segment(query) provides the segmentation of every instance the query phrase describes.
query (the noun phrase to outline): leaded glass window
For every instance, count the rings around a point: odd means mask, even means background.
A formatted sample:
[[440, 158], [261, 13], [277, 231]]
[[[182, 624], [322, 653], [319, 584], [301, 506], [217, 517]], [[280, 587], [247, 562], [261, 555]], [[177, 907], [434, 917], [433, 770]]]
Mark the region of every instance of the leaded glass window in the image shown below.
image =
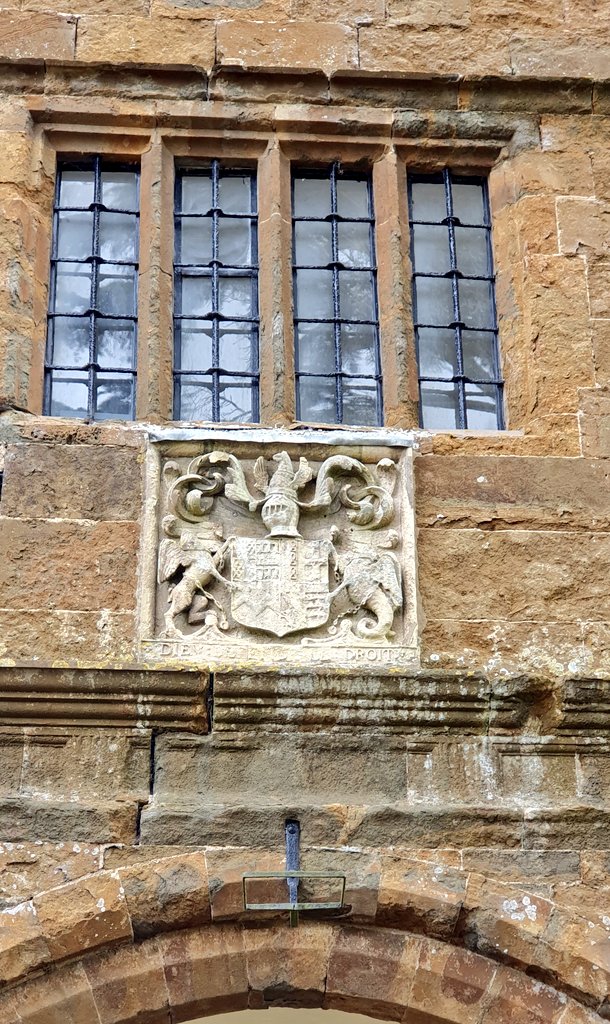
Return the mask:
[[503, 425], [502, 404], [502, 383], [499, 361], [489, 205], [485, 178], [457, 176], [446, 170], [434, 175], [408, 175], [413, 275], [413, 306], [419, 370], [421, 426], [433, 429], [446, 428], [501, 429]]
[[293, 271], [297, 413], [299, 419], [313, 422], [376, 425], [382, 422], [381, 386], [372, 186], [370, 174], [344, 171], [335, 163], [324, 171], [297, 169], [293, 176]]
[[55, 199], [45, 377], [45, 412], [51, 415], [103, 419], [133, 419], [135, 412], [139, 190], [139, 172], [134, 166], [109, 163], [98, 156], [77, 162], [61, 164], [58, 169]]
[[227, 168], [215, 161], [206, 169], [179, 169], [176, 176], [175, 219], [174, 419], [247, 422], [259, 419], [258, 284], [256, 177], [252, 171]]

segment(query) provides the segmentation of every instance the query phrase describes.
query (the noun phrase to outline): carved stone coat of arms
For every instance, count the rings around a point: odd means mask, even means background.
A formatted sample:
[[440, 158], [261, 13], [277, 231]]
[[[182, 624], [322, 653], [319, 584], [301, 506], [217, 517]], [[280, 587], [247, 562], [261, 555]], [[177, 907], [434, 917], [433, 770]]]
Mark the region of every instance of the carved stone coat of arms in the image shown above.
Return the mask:
[[414, 543], [400, 461], [386, 456], [371, 463], [342, 452], [325, 458], [298, 456], [284, 448], [253, 458], [243, 454], [243, 445], [230, 452], [219, 447], [187, 459], [178, 457], [164, 459], [158, 502], [160, 506], [156, 601], [148, 636], [142, 637], [155, 653], [192, 660], [204, 657], [207, 664], [290, 664], [376, 662], [388, 667], [412, 661], [416, 642], [414, 578], [409, 566], [405, 575], [404, 550]]

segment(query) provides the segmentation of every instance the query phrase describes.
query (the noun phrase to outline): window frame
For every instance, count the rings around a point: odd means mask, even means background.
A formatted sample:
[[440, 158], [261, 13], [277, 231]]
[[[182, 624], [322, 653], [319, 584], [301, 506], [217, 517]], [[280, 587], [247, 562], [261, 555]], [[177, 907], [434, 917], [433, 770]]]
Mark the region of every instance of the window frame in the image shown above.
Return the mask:
[[[466, 389], [469, 384], [488, 386], [495, 388], [496, 431], [504, 431], [503, 380], [500, 365], [501, 361], [496, 296], [496, 278], [492, 240], [492, 227], [487, 176], [457, 173], [449, 166], [434, 172], [420, 173], [408, 168], [406, 177], [408, 201], [412, 292], [412, 321], [418, 370], [419, 402], [419, 424], [422, 429], [447, 429], [468, 430], [468, 397]], [[420, 331], [432, 328], [453, 330], [456, 362], [456, 372], [450, 377], [433, 377], [422, 372]], [[417, 308], [417, 281], [421, 278], [450, 280], [454, 318], [446, 325], [421, 323]], [[424, 425], [424, 407], [422, 399], [422, 383], [452, 383], [457, 390], [456, 426], [447, 428], [429, 428]], [[421, 226], [446, 227], [449, 255], [449, 270], [445, 273], [418, 270], [415, 257], [416, 247], [414, 227]], [[489, 284], [490, 294], [491, 326], [485, 328], [467, 325], [462, 318], [459, 282], [463, 280], [485, 281]], [[459, 265], [456, 228], [463, 229], [485, 229], [485, 252], [488, 273], [484, 275], [464, 274]], [[493, 335], [492, 350], [493, 375], [489, 378], [474, 379], [466, 373], [463, 339], [464, 332]], [[446, 216], [441, 222], [416, 220], [413, 215], [413, 184], [443, 184]], [[483, 212], [481, 225], [462, 224], [455, 215], [453, 189], [454, 185], [477, 185], [481, 187]]]
[[[97, 153], [75, 159], [58, 159], [55, 176], [49, 269], [49, 279], [44, 368], [43, 415], [51, 415], [53, 376], [56, 371], [67, 373], [72, 370], [77, 373], [87, 370], [87, 412], [85, 417], [74, 417], [100, 422], [123, 418], [119, 417], [95, 415], [97, 373], [114, 374], [130, 379], [130, 416], [123, 419], [130, 421], [135, 420], [138, 352], [138, 291], [140, 240], [141, 169], [138, 161], [116, 160]], [[133, 362], [131, 368], [100, 366], [96, 328], [97, 320], [130, 321], [133, 325]], [[49, 358], [55, 347], [55, 328], [51, 326], [60, 317], [88, 320], [88, 361], [85, 367], [77, 368], [58, 364]], [[99, 307], [100, 267], [117, 265], [133, 267], [134, 302], [132, 315], [103, 313]], [[109, 260], [101, 256], [100, 219], [103, 212], [128, 214], [136, 219], [133, 260]], [[89, 265], [91, 269], [90, 300], [88, 309], [83, 313], [79, 313], [57, 310], [57, 286], [58, 266], [64, 263]], [[60, 257], [58, 253], [60, 215], [65, 212], [82, 212], [92, 212], [92, 253], [84, 259]], [[102, 176], [104, 172], [136, 172], [136, 201], [134, 210], [121, 210], [106, 207], [102, 200]], [[93, 199], [88, 208], [61, 206], [62, 173], [79, 170], [93, 173]]]
[[[411, 267], [406, 171], [428, 173], [449, 165], [456, 174], [490, 174], [502, 147], [452, 138], [423, 148], [420, 140], [388, 139], [370, 127], [360, 139], [330, 135], [330, 125], [324, 129], [330, 137], [313, 136], [309, 121], [297, 126], [278, 123], [277, 129], [240, 124], [229, 139], [227, 115], [189, 119], [188, 129], [170, 121], [163, 129], [138, 128], [112, 135], [104, 125], [38, 124], [46, 161], [98, 154], [118, 162], [140, 160], [140, 269], [138, 281], [138, 334], [148, 342], [138, 346], [135, 420], [156, 423], [181, 422], [173, 420], [173, 231], [175, 166], [218, 158], [224, 165], [256, 166], [259, 210], [260, 425], [288, 426], [296, 423], [292, 278], [291, 167], [321, 166], [338, 159], [344, 167], [371, 170], [375, 220], [375, 246], [377, 257], [377, 291], [384, 428], [420, 429], [417, 363], [411, 307]], [[41, 410], [45, 340], [36, 328], [33, 367], [40, 366], [40, 378], [30, 377], [31, 408]], [[46, 296], [40, 288], [34, 300], [40, 311], [35, 321], [46, 320]], [[51, 248], [43, 238], [38, 257], [48, 264]], [[50, 222], [53, 195], [47, 198]], [[496, 212], [492, 196], [491, 211], [492, 226]], [[328, 424], [329, 429], [344, 429], [341, 424]], [[501, 268], [494, 251], [496, 273]]]
[[[176, 163], [174, 171], [174, 219], [173, 242], [174, 250], [173, 273], [174, 290], [173, 299], [173, 395], [172, 414], [174, 419], [182, 422], [182, 379], [188, 376], [211, 379], [213, 422], [259, 422], [258, 416], [260, 405], [260, 325], [259, 304], [258, 185], [256, 168], [237, 166], [230, 162], [213, 158], [208, 164], [184, 165]], [[183, 313], [181, 300], [181, 286], [185, 277], [210, 278], [212, 282], [212, 306], [219, 307], [219, 280], [225, 276], [247, 277], [250, 281], [252, 315], [247, 318], [223, 316], [218, 308], [213, 308], [208, 318]], [[220, 324], [227, 321], [249, 323], [253, 357], [251, 370], [233, 371], [220, 366]], [[186, 319], [212, 323], [212, 362], [207, 370], [186, 370], [179, 365], [181, 361], [182, 321]], [[251, 261], [249, 265], [224, 267], [220, 262], [218, 253], [220, 218], [250, 219], [250, 233]], [[179, 222], [185, 216], [191, 219], [204, 219], [211, 217], [212, 256], [207, 264], [190, 265], [178, 260], [182, 226]], [[252, 421], [228, 421], [220, 418], [220, 394], [223, 378], [234, 378], [238, 381], [250, 380]], [[219, 186], [221, 177], [238, 177], [246, 174], [250, 176], [250, 212], [228, 213], [219, 208]], [[208, 172], [211, 178], [212, 206], [206, 213], [183, 213], [182, 184], [184, 179]], [[184, 268], [198, 270], [200, 273], [184, 274]]]
[[[294, 161], [291, 167], [292, 272], [294, 351], [295, 370], [294, 375], [296, 413], [299, 421], [301, 401], [299, 385], [301, 378], [333, 380], [336, 420], [331, 424], [335, 426], [356, 425], [344, 423], [344, 382], [360, 380], [374, 381], [376, 400], [377, 422], [358, 426], [383, 426], [383, 385], [381, 361], [377, 276], [378, 270], [375, 237], [376, 221], [372, 171], [367, 168], [355, 169], [351, 167], [345, 168], [338, 160], [325, 167], [302, 166]], [[299, 177], [328, 182], [331, 200], [331, 213], [324, 219], [331, 224], [331, 261], [327, 266], [332, 271], [333, 312], [330, 318], [300, 316], [298, 310], [298, 271], [311, 268], [297, 264], [297, 223], [322, 223], [322, 218], [296, 214], [295, 181]], [[334, 373], [324, 374], [301, 370], [299, 364], [298, 323], [329, 325], [332, 329], [334, 346]], [[344, 325], [369, 325], [373, 328], [374, 342], [373, 358], [374, 374], [358, 374], [345, 371], [343, 365], [341, 330]], [[370, 319], [362, 320], [341, 316], [340, 273], [367, 272], [371, 275], [373, 304]], [[338, 258], [338, 228], [341, 223], [368, 223], [371, 261], [367, 267], [347, 267], [340, 264]], [[344, 180], [366, 180], [366, 184], [369, 214], [367, 218], [345, 218], [338, 212], [337, 178]]]

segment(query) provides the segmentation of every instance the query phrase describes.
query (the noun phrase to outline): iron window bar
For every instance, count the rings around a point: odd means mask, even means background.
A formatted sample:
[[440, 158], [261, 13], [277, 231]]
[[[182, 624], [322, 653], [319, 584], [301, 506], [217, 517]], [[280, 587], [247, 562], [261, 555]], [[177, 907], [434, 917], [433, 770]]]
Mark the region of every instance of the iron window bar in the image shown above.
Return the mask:
[[[495, 278], [492, 252], [490, 210], [486, 178], [456, 176], [446, 167], [442, 172], [430, 175], [408, 174], [408, 199], [411, 246], [413, 311], [416, 348], [419, 371], [420, 411], [420, 425], [425, 426], [421, 384], [426, 383], [453, 384], [457, 391], [456, 417], [458, 430], [468, 428], [468, 398], [467, 385], [495, 388], [496, 429], [503, 429], [503, 381], [500, 370], [497, 318], [495, 299]], [[456, 372], [449, 375], [433, 375], [421, 372], [422, 360], [422, 341], [420, 330], [452, 330], [454, 334]], [[418, 318], [417, 281], [423, 279], [450, 280], [453, 319], [443, 322], [426, 322]], [[444, 272], [417, 270], [418, 261], [414, 227], [446, 227], [449, 262], [449, 269]], [[483, 282], [489, 284], [490, 324], [483, 327], [469, 324], [462, 317], [459, 283], [463, 281]], [[455, 227], [461, 229], [474, 229], [485, 232], [485, 252], [487, 274], [469, 274], [460, 269]], [[465, 372], [464, 347], [463, 334], [466, 330], [470, 334], [493, 335], [491, 374], [479, 378]], [[446, 215], [440, 221], [414, 217], [413, 185], [420, 183], [443, 184]], [[481, 188], [483, 216], [481, 222], [465, 221], [454, 214], [454, 185], [475, 185]]]
[[[335, 423], [344, 423], [344, 382], [352, 380], [365, 380], [374, 385], [376, 396], [376, 425], [382, 425], [382, 383], [379, 338], [379, 318], [377, 306], [377, 268], [375, 258], [374, 227], [375, 223], [371, 175], [345, 171], [336, 160], [327, 170], [296, 168], [292, 176], [293, 288], [295, 339], [295, 374], [297, 417], [302, 420], [300, 381], [304, 378], [327, 380], [332, 376], [334, 383]], [[300, 365], [300, 347], [297, 337], [300, 324], [331, 325], [333, 330], [334, 356], [334, 372], [330, 374], [304, 370]], [[298, 315], [298, 273], [305, 270], [329, 270], [332, 274], [332, 317], [310, 317]], [[344, 371], [341, 337], [341, 326], [369, 326], [373, 327], [375, 372], [371, 375]], [[370, 273], [372, 280], [372, 292], [373, 308], [369, 319], [342, 316], [339, 273]], [[331, 227], [331, 260], [325, 263], [297, 263], [296, 225], [300, 223], [329, 223]], [[369, 224], [370, 261], [367, 265], [350, 266], [339, 259], [339, 224]], [[330, 191], [330, 213], [319, 217], [296, 214], [295, 189], [296, 179], [328, 180]], [[366, 182], [367, 198], [369, 215], [365, 217], [348, 217], [339, 213], [337, 185], [338, 179]]]
[[[223, 378], [234, 379], [235, 385], [249, 391], [251, 399], [251, 421], [259, 420], [259, 338], [257, 229], [258, 225], [256, 176], [252, 171], [222, 166], [216, 158], [207, 168], [177, 168], [175, 184], [174, 339], [174, 418], [183, 419], [183, 382], [187, 380], [189, 386], [211, 389], [211, 420], [222, 421], [221, 397], [224, 387]], [[221, 327], [223, 323], [242, 324], [250, 330], [250, 366], [237, 370], [226, 369], [221, 358]], [[209, 324], [211, 328], [211, 363], [205, 368], [190, 369], [183, 366], [183, 325], [184, 321], [199, 324]], [[250, 222], [249, 262], [241, 264], [224, 263], [219, 256], [221, 222], [232, 220]], [[183, 236], [182, 225], [185, 220], [211, 221], [211, 257], [200, 263], [182, 261]], [[250, 316], [245, 316], [220, 313], [220, 282], [232, 278], [250, 280]], [[250, 209], [243, 212], [226, 212], [220, 202], [220, 178], [248, 178]], [[209, 177], [211, 184], [211, 205], [203, 211], [183, 211], [183, 182], [190, 177]], [[203, 313], [183, 312], [182, 283], [186, 279], [211, 281], [211, 299], [209, 308]]]
[[[133, 260], [107, 259], [100, 254], [100, 218], [102, 213], [132, 216], [139, 225], [139, 168], [135, 165], [104, 160], [99, 154], [83, 160], [64, 162], [58, 166], [55, 185], [50, 273], [49, 306], [47, 314], [47, 339], [45, 352], [43, 412], [52, 415], [53, 384], [83, 383], [82, 372], [87, 374], [87, 402], [86, 419], [110, 418], [96, 410], [97, 398], [98, 372], [108, 376], [112, 374], [130, 380], [129, 419], [135, 417], [135, 381], [136, 377], [135, 354], [137, 350], [137, 284], [139, 232], [136, 227], [134, 239], [134, 256]], [[97, 320], [131, 323], [133, 327], [132, 367], [99, 364], [97, 347]], [[105, 266], [133, 268], [133, 300], [131, 313], [113, 313], [104, 311], [99, 305], [99, 288], [100, 268]], [[89, 306], [81, 311], [57, 310], [57, 284], [58, 270], [62, 265], [91, 267]], [[88, 321], [88, 361], [79, 364], [55, 361], [55, 320]], [[59, 256], [60, 216], [67, 213], [92, 213], [92, 237], [90, 254], [84, 257]], [[135, 175], [136, 197], [133, 208], [108, 205], [102, 201], [103, 172], [127, 172]], [[61, 191], [64, 174], [73, 171], [93, 172], [93, 201], [85, 205], [61, 205]], [[63, 376], [54, 382], [54, 373], [59, 372], [65, 374], [71, 371], [74, 376]]]

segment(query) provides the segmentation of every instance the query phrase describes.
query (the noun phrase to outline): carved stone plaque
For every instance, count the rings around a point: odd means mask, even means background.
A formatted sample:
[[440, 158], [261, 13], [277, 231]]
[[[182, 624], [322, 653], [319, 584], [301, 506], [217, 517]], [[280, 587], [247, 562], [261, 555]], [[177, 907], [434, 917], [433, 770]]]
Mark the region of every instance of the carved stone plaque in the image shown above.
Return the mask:
[[232, 442], [171, 443], [154, 446], [149, 462], [147, 507], [150, 511], [143, 538], [142, 654], [150, 660], [195, 662], [212, 670], [247, 668], [377, 667], [389, 671], [416, 666], [418, 649], [414, 527], [412, 504], [412, 458], [410, 449], [357, 448], [357, 458], [346, 445], [339, 448], [317, 444], [296, 444], [289, 433], [284, 444], [270, 445], [261, 430], [261, 443]]

